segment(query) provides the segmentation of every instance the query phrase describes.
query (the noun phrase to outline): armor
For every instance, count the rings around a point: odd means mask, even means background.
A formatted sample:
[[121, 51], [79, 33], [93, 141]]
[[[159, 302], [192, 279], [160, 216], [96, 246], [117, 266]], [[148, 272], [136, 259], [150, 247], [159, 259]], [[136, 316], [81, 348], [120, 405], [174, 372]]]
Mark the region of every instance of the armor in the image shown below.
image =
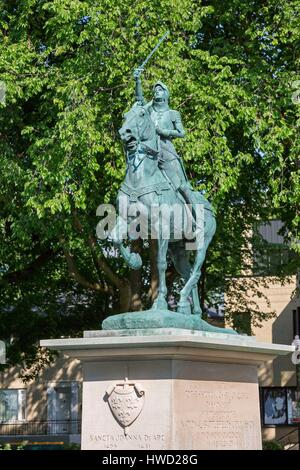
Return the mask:
[[[163, 82], [158, 81], [154, 84], [153, 89], [154, 98], [147, 104], [143, 96], [141, 81], [138, 75], [136, 82], [136, 100], [148, 109], [152, 120], [156, 127], [160, 146], [159, 167], [170, 182], [175, 190], [178, 190], [190, 205], [193, 201], [193, 193], [192, 188], [187, 178], [182, 159], [178, 154], [172, 142], [173, 138], [181, 138], [185, 136], [185, 132], [183, 126], [180, 113], [178, 111], [170, 109], [168, 104], [169, 92], [168, 88]], [[164, 101], [159, 101], [155, 99], [156, 86], [164, 90]]]

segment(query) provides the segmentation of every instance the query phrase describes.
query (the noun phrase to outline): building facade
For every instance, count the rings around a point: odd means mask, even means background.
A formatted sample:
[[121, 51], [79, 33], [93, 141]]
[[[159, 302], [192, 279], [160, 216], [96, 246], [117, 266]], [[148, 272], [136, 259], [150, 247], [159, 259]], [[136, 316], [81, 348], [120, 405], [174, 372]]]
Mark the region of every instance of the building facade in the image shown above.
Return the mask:
[[81, 425], [81, 395], [82, 379], [81, 366], [79, 361], [60, 356], [53, 366], [48, 367], [32, 381], [25, 383], [20, 379], [20, 368], [11, 368], [5, 372], [0, 373], [0, 443], [14, 443], [27, 441], [31, 445], [37, 445], [53, 448], [72, 443], [80, 443]]

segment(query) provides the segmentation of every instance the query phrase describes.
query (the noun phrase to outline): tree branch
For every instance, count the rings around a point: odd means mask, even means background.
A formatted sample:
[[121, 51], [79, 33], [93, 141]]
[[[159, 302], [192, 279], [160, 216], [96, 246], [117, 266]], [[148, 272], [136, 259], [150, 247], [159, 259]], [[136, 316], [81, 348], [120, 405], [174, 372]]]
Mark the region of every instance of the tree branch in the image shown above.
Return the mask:
[[94, 283], [89, 281], [78, 271], [75, 260], [73, 256], [68, 249], [64, 248], [64, 254], [66, 259], [69, 272], [70, 275], [72, 279], [73, 279], [84, 287], [99, 292], [109, 293], [113, 293], [113, 290], [108, 286], [99, 282], [98, 283]]
[[55, 253], [54, 249], [50, 249], [39, 255], [34, 261], [33, 261], [23, 269], [18, 271], [11, 272], [3, 275], [3, 276], [0, 280], [0, 284], [11, 283], [15, 283], [28, 280], [35, 274], [37, 270], [41, 268]]
[[[103, 256], [98, 255], [97, 244], [96, 238], [93, 235], [89, 234], [87, 239], [87, 243], [90, 249], [93, 261], [99, 277], [101, 276], [101, 270], [107, 278], [113, 285], [119, 289], [123, 288], [127, 285], [129, 285], [129, 281], [126, 279], [121, 279], [111, 268], [106, 260]], [[75, 210], [73, 211], [74, 225], [79, 233], [84, 234], [84, 230], [82, 225]]]
[[[97, 242], [96, 238], [90, 233], [87, 238], [84, 237], [90, 249], [92, 258], [99, 278], [101, 277], [101, 270], [109, 282], [119, 290], [120, 296], [120, 307], [121, 311], [128, 311], [131, 303], [131, 288], [129, 280], [120, 278], [111, 268], [106, 260], [102, 255], [98, 255]], [[78, 232], [84, 236], [84, 229], [81, 223], [75, 210], [73, 210], [74, 225]]]

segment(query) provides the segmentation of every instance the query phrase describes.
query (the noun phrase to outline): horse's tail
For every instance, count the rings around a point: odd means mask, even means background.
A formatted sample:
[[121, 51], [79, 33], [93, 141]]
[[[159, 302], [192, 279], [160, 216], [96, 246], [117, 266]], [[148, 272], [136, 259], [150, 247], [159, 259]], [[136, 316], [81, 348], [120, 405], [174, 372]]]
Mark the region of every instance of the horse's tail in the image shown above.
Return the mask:
[[125, 247], [122, 243], [118, 244], [118, 245], [122, 256], [130, 268], [136, 270], [140, 269], [142, 266], [142, 261], [141, 257], [138, 253], [132, 252], [131, 252], [129, 247]]

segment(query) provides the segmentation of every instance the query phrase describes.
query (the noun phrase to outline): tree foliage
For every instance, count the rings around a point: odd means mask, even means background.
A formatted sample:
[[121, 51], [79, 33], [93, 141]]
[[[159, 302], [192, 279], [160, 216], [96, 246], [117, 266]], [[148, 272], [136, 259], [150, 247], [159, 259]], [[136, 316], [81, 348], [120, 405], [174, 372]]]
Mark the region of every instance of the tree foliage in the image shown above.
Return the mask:
[[[209, 0], [146, 0], [117, 2], [110, 0], [0, 0], [0, 79], [6, 86], [6, 104], [0, 104], [0, 214], [0, 255], [1, 285], [0, 335], [16, 337], [13, 361], [19, 361], [22, 352], [29, 362], [35, 354], [32, 346], [39, 336], [74, 334], [84, 327], [94, 327], [104, 315], [128, 309], [134, 296], [142, 296], [142, 283], [114, 258], [108, 259], [106, 244], [97, 243], [95, 236], [97, 206], [103, 202], [113, 202], [124, 175], [125, 164], [123, 152], [117, 133], [124, 112], [132, 105], [134, 96], [133, 69], [142, 62], [164, 32], [170, 29], [169, 39], [160, 47], [143, 76], [144, 93], [150, 98], [153, 81], [161, 78], [170, 86], [172, 107], [181, 111], [188, 137], [176, 144], [185, 161], [189, 176], [195, 188], [204, 191], [217, 209], [218, 229], [204, 270], [201, 289], [203, 301], [224, 290], [226, 276], [237, 276], [244, 269], [249, 231], [257, 219], [280, 218], [285, 222], [285, 234], [296, 250], [299, 236], [299, 105], [292, 100], [293, 85], [299, 78], [299, 49], [300, 43], [299, 0]], [[144, 267], [145, 284], [150, 291], [149, 269]], [[83, 303], [89, 312], [84, 316]]]

